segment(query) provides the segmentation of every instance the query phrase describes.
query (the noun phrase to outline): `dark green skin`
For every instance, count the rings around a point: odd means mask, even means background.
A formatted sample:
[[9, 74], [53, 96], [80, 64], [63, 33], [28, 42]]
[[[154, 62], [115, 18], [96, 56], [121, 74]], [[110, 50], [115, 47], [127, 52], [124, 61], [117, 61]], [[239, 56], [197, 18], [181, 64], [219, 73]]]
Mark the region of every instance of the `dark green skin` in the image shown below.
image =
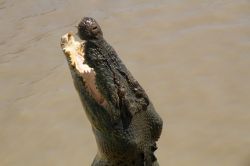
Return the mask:
[[92, 164], [92, 165], [97, 166], [105, 165], [110, 166], [125, 165], [129, 166], [133, 165], [140, 166], [144, 165], [149, 166], [154, 165], [158, 165], [154, 152], [157, 149], [156, 142], [160, 137], [162, 129], [162, 120], [156, 112], [146, 93], [137, 81], [133, 77], [126, 67], [122, 62], [113, 48], [105, 41], [100, 27], [94, 19], [88, 17], [84, 17], [78, 26], [78, 33], [80, 38], [86, 41], [85, 44], [85, 57], [87, 64], [95, 70], [96, 74], [96, 84], [97, 88], [108, 103], [108, 107], [106, 108], [102, 107], [87, 91], [82, 77], [78, 75], [74, 68], [71, 68], [71, 72], [74, 82], [76, 88], [79, 93], [82, 103], [86, 111], [87, 116], [91, 123], [98, 147], [98, 152]]

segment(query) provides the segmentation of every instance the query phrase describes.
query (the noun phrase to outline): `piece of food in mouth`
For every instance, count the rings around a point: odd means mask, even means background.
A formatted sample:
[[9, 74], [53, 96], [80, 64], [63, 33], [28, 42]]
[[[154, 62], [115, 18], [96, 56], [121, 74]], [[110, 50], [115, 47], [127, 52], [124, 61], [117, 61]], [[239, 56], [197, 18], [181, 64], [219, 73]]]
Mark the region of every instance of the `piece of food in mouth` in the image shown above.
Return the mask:
[[82, 77], [86, 87], [88, 91], [95, 100], [101, 105], [105, 107], [107, 103], [106, 102], [96, 87], [95, 76], [96, 74], [93, 68], [89, 67], [89, 65], [85, 63], [84, 52], [84, 42], [82, 42], [76, 41], [72, 32], [68, 32], [70, 33], [67, 33], [61, 37], [61, 46], [63, 51], [66, 56], [68, 63], [72, 69], [73, 70], [74, 70]]
[[90, 71], [92, 69], [87, 66], [83, 67], [79, 61], [84, 62], [84, 44], [83, 42], [81, 43], [75, 40], [73, 33], [70, 32], [62, 36], [61, 41], [61, 46], [63, 50], [63, 51], [67, 57], [67, 61], [68, 59], [71, 63], [71, 66], [78, 68], [78, 70], [84, 72], [84, 68], [86, 71]]

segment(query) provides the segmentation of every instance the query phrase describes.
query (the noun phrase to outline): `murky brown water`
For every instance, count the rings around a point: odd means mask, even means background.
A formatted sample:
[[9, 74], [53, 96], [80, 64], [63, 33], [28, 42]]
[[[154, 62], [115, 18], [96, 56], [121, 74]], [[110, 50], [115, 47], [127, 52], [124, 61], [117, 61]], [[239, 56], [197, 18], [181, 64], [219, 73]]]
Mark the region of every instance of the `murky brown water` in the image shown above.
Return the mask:
[[75, 166], [90, 165], [96, 152], [96, 147], [93, 135], [73, 85], [66, 61], [60, 48], [59, 43], [61, 35], [72, 30], [82, 16], [91, 16], [96, 18], [102, 27], [106, 38], [114, 47], [134, 75], [147, 91], [157, 110], [165, 121], [164, 131], [160, 140], [157, 155], [161, 165], [176, 166], [249, 166], [250, 160], [250, 1], [244, 0], [199, 1], [195, 0], [183, 1], [149, 1], [145, 0], [133, 1], [106, 1], [94, 0], [90, 2], [78, 0], [73, 3], [69, 0], [0, 0], [0, 77], [0, 166]]

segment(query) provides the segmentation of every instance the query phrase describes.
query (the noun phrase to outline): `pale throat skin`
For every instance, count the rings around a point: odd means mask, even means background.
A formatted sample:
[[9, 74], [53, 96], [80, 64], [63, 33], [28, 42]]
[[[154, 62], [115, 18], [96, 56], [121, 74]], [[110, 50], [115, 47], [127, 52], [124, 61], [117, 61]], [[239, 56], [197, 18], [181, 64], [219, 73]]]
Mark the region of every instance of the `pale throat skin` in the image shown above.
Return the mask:
[[84, 42], [86, 41], [80, 42], [75, 40], [73, 33], [69, 32], [70, 33], [67, 33], [61, 37], [61, 46], [64, 53], [65, 54], [69, 64], [72, 68], [75, 68], [76, 72], [82, 77], [85, 84], [86, 88], [91, 95], [98, 103], [99, 104], [104, 107], [107, 107], [107, 103], [106, 101], [99, 91], [96, 86], [96, 74], [93, 68], [89, 67], [89, 66], [85, 61], [84, 54], [85, 56], [84, 49]]

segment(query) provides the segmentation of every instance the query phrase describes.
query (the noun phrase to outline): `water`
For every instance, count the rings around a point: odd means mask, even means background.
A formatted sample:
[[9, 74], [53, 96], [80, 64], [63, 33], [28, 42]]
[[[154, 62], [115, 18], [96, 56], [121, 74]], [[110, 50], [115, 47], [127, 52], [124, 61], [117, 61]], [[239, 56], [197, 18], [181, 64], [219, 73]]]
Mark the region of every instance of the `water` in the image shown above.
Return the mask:
[[90, 2], [79, 0], [73, 2], [68, 0], [21, 0], [0, 0], [0, 75], [0, 166], [71, 166], [90, 165], [96, 152], [96, 146], [90, 126], [73, 85], [67, 64], [59, 44], [61, 35], [70, 31], [77, 31], [74, 27], [83, 16], [91, 16], [97, 19], [103, 30], [106, 39], [117, 51], [129, 69], [145, 89], [165, 123], [164, 129], [158, 145], [157, 157], [161, 165], [178, 166], [219, 166], [223, 165], [232, 166], [250, 166], [250, 160], [250, 85], [250, 2], [246, 0], [199, 1], [195, 0], [177, 1], [157, 1], [140, 0], [135, 2], [131, 0], [125, 1], [106, 1], [94, 0]]

